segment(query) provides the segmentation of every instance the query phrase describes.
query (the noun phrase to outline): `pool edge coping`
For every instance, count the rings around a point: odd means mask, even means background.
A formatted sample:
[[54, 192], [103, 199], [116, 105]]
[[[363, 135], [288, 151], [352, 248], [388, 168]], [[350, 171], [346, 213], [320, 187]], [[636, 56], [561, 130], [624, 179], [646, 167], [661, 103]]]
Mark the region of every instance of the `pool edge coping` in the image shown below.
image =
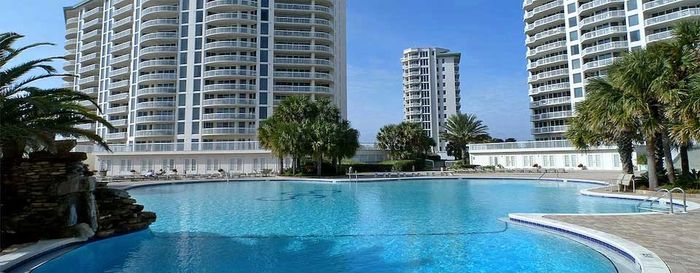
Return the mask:
[[[597, 243], [603, 247], [616, 246], [622, 246], [621, 250], [635, 250], [626, 253], [636, 258], [635, 264], [639, 265], [642, 273], [670, 273], [670, 269], [658, 255], [636, 243], [611, 234], [551, 219], [544, 218], [544, 216], [571, 215], [581, 216], [662, 214], [657, 212], [648, 212], [644, 213], [607, 213], [585, 214], [553, 214], [531, 213], [509, 213], [508, 218], [517, 222], [543, 227], [555, 231], [568, 231], [581, 238], [594, 238], [605, 244]], [[338, 179], [280, 177], [273, 177], [223, 180], [225, 179], [195, 180], [186, 180], [152, 181], [147, 184], [119, 186], [114, 188], [125, 190], [156, 186], [205, 183], [238, 182], [254, 182], [287, 181], [293, 180], [307, 182], [324, 182], [328, 183], [349, 182], [373, 182], [414, 180], [455, 179], [459, 180], [472, 179], [515, 180], [536, 180], [593, 184], [603, 186], [609, 186], [609, 183], [595, 180], [559, 178], [544, 178], [540, 179], [520, 177], [461, 176], [425, 176], [423, 177], [414, 177]], [[47, 240], [41, 240], [19, 250], [39, 247], [39, 249], [22, 254], [4, 264], [0, 265], [0, 273], [11, 271], [31, 261], [67, 247], [85, 244], [93, 240], [82, 237], [70, 237]], [[644, 200], [646, 196], [612, 194], [589, 191], [606, 187], [596, 187], [598, 188], [583, 189], [579, 193], [587, 196], [605, 198]], [[655, 258], [643, 264], [655, 271], [646, 271], [639, 256], [650, 253]], [[700, 209], [700, 204], [688, 201], [688, 210]], [[659, 261], [663, 266], [665, 270], [657, 269]], [[57, 241], [45, 245], [40, 243], [47, 241]], [[1, 259], [14, 253], [0, 255]]]

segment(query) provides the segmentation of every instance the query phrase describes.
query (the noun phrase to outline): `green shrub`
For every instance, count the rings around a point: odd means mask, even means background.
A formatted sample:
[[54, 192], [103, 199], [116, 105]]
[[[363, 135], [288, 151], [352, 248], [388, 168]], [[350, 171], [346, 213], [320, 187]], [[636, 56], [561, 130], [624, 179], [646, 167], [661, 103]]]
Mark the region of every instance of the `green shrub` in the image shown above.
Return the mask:
[[388, 172], [392, 170], [392, 165], [390, 164], [385, 164], [379, 163], [377, 164], [343, 164], [342, 163], [341, 168], [346, 174], [350, 167], [352, 167], [353, 172]]

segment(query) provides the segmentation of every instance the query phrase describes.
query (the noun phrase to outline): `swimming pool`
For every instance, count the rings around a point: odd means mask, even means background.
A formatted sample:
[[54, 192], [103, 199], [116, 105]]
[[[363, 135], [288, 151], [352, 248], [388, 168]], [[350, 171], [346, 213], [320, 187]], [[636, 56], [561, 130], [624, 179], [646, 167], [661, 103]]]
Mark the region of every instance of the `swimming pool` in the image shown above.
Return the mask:
[[158, 220], [148, 230], [84, 245], [44, 264], [33, 272], [98, 272], [434, 272], [616, 272], [614, 265], [602, 254], [577, 242], [562, 237], [500, 221], [511, 212], [563, 213], [636, 212], [636, 201], [589, 197], [577, 194], [582, 189], [596, 186], [588, 184], [517, 180], [453, 180], [444, 179], [365, 183], [257, 182], [188, 184], [149, 187], [132, 189], [130, 193], [149, 210], [158, 213]]

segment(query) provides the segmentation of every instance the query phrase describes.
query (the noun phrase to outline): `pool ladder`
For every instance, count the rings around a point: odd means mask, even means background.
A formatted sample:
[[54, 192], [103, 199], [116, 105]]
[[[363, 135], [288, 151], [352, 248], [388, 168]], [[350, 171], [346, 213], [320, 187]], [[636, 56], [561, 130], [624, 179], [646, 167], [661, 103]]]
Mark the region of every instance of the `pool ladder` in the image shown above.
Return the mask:
[[[655, 211], [663, 211], [661, 210], [657, 210], [653, 209], [654, 203], [661, 203], [661, 198], [668, 196], [669, 198], [669, 213], [672, 214], [674, 213], [673, 193], [676, 192], [682, 193], [683, 201], [683, 209], [682, 213], [687, 213], [687, 206], [686, 193], [681, 187], [677, 187], [670, 190], [666, 189], [660, 189], [656, 191], [651, 193], [646, 199], [640, 202], [637, 206], [637, 208], [646, 210]], [[644, 208], [643, 206], [646, 202], [650, 202], [648, 208]], [[664, 193], [658, 196], [656, 196], [660, 193]]]

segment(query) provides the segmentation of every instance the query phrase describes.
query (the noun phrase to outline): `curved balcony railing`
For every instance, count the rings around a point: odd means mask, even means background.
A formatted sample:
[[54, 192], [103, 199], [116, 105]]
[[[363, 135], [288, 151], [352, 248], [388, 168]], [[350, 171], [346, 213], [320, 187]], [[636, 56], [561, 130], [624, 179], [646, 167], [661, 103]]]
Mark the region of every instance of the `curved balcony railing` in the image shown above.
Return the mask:
[[123, 63], [130, 60], [130, 54], [126, 54], [115, 58], [112, 58], [110, 62], [110, 65], [114, 65], [118, 64]]
[[116, 77], [126, 75], [128, 75], [129, 71], [129, 67], [123, 67], [123, 68], [112, 70], [110, 72], [110, 77]]
[[207, 114], [203, 114], [202, 116], [202, 120], [208, 121], [225, 120], [247, 120], [256, 119], [256, 114], [254, 113], [211, 113]]
[[112, 13], [113, 18], [120, 18], [124, 16], [126, 16], [132, 13], [133, 9], [133, 5], [131, 4], [128, 5], [123, 7], [116, 10]]
[[654, 0], [656, 1], [652, 1], [645, 3], [644, 3], [643, 7], [645, 11], [649, 11], [653, 9], [660, 8], [670, 4], [677, 3], [685, 1], [686, 0]]
[[531, 107], [538, 107], [555, 105], [564, 104], [569, 104], [571, 101], [571, 97], [567, 96], [568, 97], [561, 97], [557, 98], [545, 99], [529, 103]]
[[254, 99], [231, 98], [217, 98], [215, 99], [207, 99], [203, 100], [202, 105], [205, 106], [219, 106], [240, 105], [256, 105], [257, 101]]
[[176, 78], [176, 74], [174, 73], [152, 73], [150, 74], [146, 74], [139, 76], [139, 81], [142, 82], [146, 81], [163, 80], [175, 80]]
[[332, 75], [328, 73], [312, 72], [281, 72], [277, 71], [279, 72], [274, 72], [274, 76], [280, 78], [290, 78], [311, 79], [331, 79]]
[[83, 53], [87, 53], [95, 51], [99, 49], [100, 43], [99, 41], [95, 41], [88, 43], [84, 44], [81, 46], [81, 50]]
[[154, 6], [143, 9], [141, 13], [141, 18], [145, 17], [149, 15], [154, 15], [164, 13], [172, 14], [176, 14], [180, 11], [179, 10], [177, 6], [166, 5], [163, 5], [159, 6]]
[[205, 50], [220, 49], [229, 49], [233, 50], [238, 49], [251, 49], [256, 50], [257, 48], [257, 44], [253, 42], [237, 41], [216, 41], [214, 42], [209, 42], [205, 44], [204, 48]]
[[144, 116], [138, 116], [134, 119], [137, 123], [156, 122], [171, 122], [175, 121], [175, 115], [148, 115]]
[[533, 30], [539, 27], [547, 25], [554, 23], [558, 23], [560, 20], [562, 24], [563, 23], [565, 19], [565, 15], [563, 14], [557, 14], [550, 16], [537, 20], [530, 24], [526, 24], [525, 29], [526, 33]]
[[556, 42], [548, 43], [537, 47], [527, 52], [528, 57], [531, 57], [540, 54], [556, 50], [565, 50], [566, 48], [566, 41], [558, 41]]
[[81, 85], [89, 84], [92, 83], [96, 83], [98, 78], [95, 76], [91, 76], [89, 77], [81, 78], [78, 80], [78, 84]]
[[549, 92], [556, 91], [569, 90], [570, 86], [571, 85], [567, 82], [563, 82], [565, 83], [561, 83], [546, 85], [534, 88], [531, 88], [529, 92], [531, 95], [533, 94]]
[[214, 69], [216, 70], [211, 70], [203, 72], [203, 77], [212, 77], [233, 76], [240, 76], [253, 77], [257, 75], [257, 71], [253, 70], [237, 69]]
[[175, 101], [149, 101], [147, 102], [140, 102], [136, 103], [136, 105], [135, 109], [138, 110], [146, 109], [163, 108], [170, 108], [175, 107]]
[[127, 93], [119, 93], [121, 94], [116, 94], [108, 96], [108, 101], [112, 102], [117, 101], [121, 101], [126, 100], [129, 98], [129, 94]]
[[139, 96], [148, 95], [171, 94], [177, 93], [176, 92], [176, 88], [174, 87], [148, 87], [150, 88], [146, 88], [138, 89], [137, 95]]
[[275, 58], [274, 59], [274, 63], [277, 64], [288, 64], [309, 65], [319, 65], [332, 66], [334, 65], [332, 61], [323, 59], [305, 58], [291, 58], [277, 57]]
[[131, 38], [131, 29], [127, 29], [120, 32], [115, 33], [112, 37], [112, 43], [117, 42]]
[[168, 53], [176, 53], [178, 50], [178, 48], [174, 46], [149, 46], [151, 47], [146, 47], [141, 49], [140, 52], [141, 55], [149, 54]]
[[536, 114], [531, 116], [531, 120], [534, 121], [549, 119], [567, 118], [572, 116], [574, 112], [570, 111], [559, 111], [555, 112], [551, 112], [539, 114]]
[[109, 120], [110, 124], [116, 127], [123, 127], [127, 125], [127, 120], [125, 119], [118, 119], [114, 120]]
[[207, 36], [224, 35], [236, 35], [255, 36], [257, 33], [257, 29], [253, 28], [245, 27], [218, 27], [214, 28], [206, 29], [205, 33]]
[[174, 130], [172, 129], [150, 129], [148, 130], [136, 130], [134, 134], [137, 137], [166, 137], [173, 136], [174, 134]]
[[594, 9], [601, 7], [605, 5], [616, 4], [624, 5], [624, 4], [626, 0], [593, 0], [595, 1], [588, 2], [583, 4], [579, 6], [578, 11], [579, 9], [579, 14], [585, 14], [589, 12], [594, 11]]
[[275, 19], [275, 23], [294, 24], [300, 24], [307, 25], [314, 24], [328, 26], [332, 26], [332, 22], [330, 20], [319, 18], [312, 19], [312, 18], [289, 17], [284, 17], [282, 16]]
[[247, 0], [213, 0], [215, 1], [210, 1], [206, 3], [205, 7], [208, 9], [221, 8], [229, 8], [233, 6], [236, 6], [252, 8], [256, 8], [258, 7], [258, 3], [257, 1]]
[[109, 86], [111, 90], [112, 89], [120, 89], [118, 88], [128, 87], [129, 83], [129, 80], [123, 80], [119, 81], [111, 82]]
[[564, 125], [560, 126], [553, 126], [543, 127], [533, 128], [532, 131], [533, 134], [555, 133], [560, 133], [565, 132], [568, 130], [569, 126], [567, 125]]
[[588, 62], [583, 65], [583, 70], [598, 69], [605, 68], [610, 65], [614, 63], [614, 61], [618, 59], [619, 58], [610, 58], [606, 59]]
[[121, 30], [126, 27], [131, 27], [133, 23], [132, 21], [132, 17], [130, 16], [123, 19], [121, 19], [117, 21], [113, 24], [112, 29], [115, 31]]
[[233, 63], [256, 63], [258, 59], [254, 56], [236, 55], [216, 55], [214, 56], [205, 57], [205, 58], [204, 62], [208, 64], [216, 63], [220, 62]]
[[83, 74], [91, 72], [95, 72], [96, 73], [98, 69], [98, 65], [96, 64], [91, 64], [93, 65], [83, 66], [79, 69], [79, 71], [82, 75]]
[[618, 34], [622, 35], [626, 35], [628, 29], [624, 26], [613, 26], [589, 32], [588, 32], [581, 35], [581, 41], [585, 41], [599, 38], [610, 35]]
[[647, 39], [648, 43], [650, 43], [664, 40], [668, 39], [673, 38], [673, 32], [670, 30], [666, 30], [668, 31], [665, 31], [648, 35], [647, 34]]
[[595, 23], [599, 23], [603, 21], [614, 19], [625, 19], [626, 13], [624, 10], [612, 10], [614, 11], [610, 11], [595, 15], [591, 16], [581, 19], [580, 24], [582, 28]]
[[333, 14], [333, 8], [325, 6], [319, 5], [298, 4], [278, 3], [276, 5], [275, 3], [275, 8], [279, 10], [284, 10], [307, 11], [312, 11], [321, 12], [329, 14]]
[[554, 64], [568, 61], [568, 56], [565, 54], [561, 54], [563, 55], [558, 55], [540, 59], [536, 61], [529, 64], [529, 68], [532, 69], [537, 68], [542, 66]]
[[157, 40], [155, 41], [166, 40], [175, 40], [179, 39], [176, 32], [155, 32], [157, 33], [153, 33], [142, 35], [140, 39], [140, 42], [145, 42], [152, 41]]
[[205, 23], [224, 22], [229, 22], [246, 21], [257, 22], [257, 15], [247, 13], [237, 12], [233, 12], [229, 13], [221, 13], [209, 15], [205, 17]]
[[219, 135], [223, 134], [230, 135], [252, 135], [257, 133], [257, 129], [255, 128], [248, 128], [228, 127], [220, 127], [216, 128], [202, 128], [201, 130], [201, 134], [206, 135]]
[[562, 0], [557, 0], [541, 6], [536, 7], [530, 11], [526, 12], [525, 15], [525, 19], [529, 19], [533, 17], [534, 15], [547, 11], [557, 8], [559, 8], [563, 10], [564, 6], [564, 1]]
[[212, 84], [208, 85], [205, 85], [203, 89], [204, 92], [213, 92], [240, 91], [255, 91], [256, 89], [256, 85], [248, 84]]
[[296, 51], [313, 51], [332, 52], [332, 48], [328, 46], [322, 45], [311, 45], [291, 44], [275, 44], [273, 48], [277, 50]]
[[670, 13], [659, 16], [654, 17], [645, 20], [646, 27], [659, 24], [666, 23], [677, 20], [678, 19], [691, 17], [696, 16], [700, 16], [700, 8], [689, 8]]
[[118, 140], [125, 139], [126, 137], [126, 132], [119, 132], [115, 133], [106, 133], [104, 138], [107, 140]]
[[111, 53], [116, 54], [123, 53], [126, 51], [131, 49], [131, 44], [129, 41], [116, 45], [111, 48]]
[[628, 45], [627, 41], [620, 41], [616, 42], [611, 42], [594, 46], [592, 46], [585, 48], [581, 52], [583, 56], [600, 53], [605, 52], [612, 50], [626, 50], [628, 49]]
[[120, 106], [116, 107], [108, 107], [106, 111], [109, 114], [124, 113], [128, 111], [128, 107], [126, 106]]
[[302, 31], [293, 31], [281, 30], [277, 30], [274, 32], [276, 37], [281, 37], [304, 38], [314, 38], [327, 39], [331, 40], [333, 39], [333, 35], [329, 33], [322, 32]]
[[568, 76], [568, 72], [569, 72], [567, 68], [562, 68], [564, 69], [560, 69], [549, 71], [543, 72], [530, 76], [529, 79], [530, 82], [542, 80], [551, 78], [564, 76]]
[[177, 65], [177, 61], [173, 59], [157, 59], [153, 60], [149, 60], [143, 61], [139, 63], [139, 68], [141, 69], [155, 67], [162, 67], [175, 66]]
[[294, 86], [276, 85], [273, 90], [279, 92], [305, 92], [326, 93], [331, 93], [332, 91], [333, 90], [329, 87], [321, 86]]
[[150, 19], [152, 20], [148, 20], [141, 23], [141, 32], [145, 31], [150, 28], [155, 27], [171, 27], [175, 30], [179, 23], [177, 19]]

